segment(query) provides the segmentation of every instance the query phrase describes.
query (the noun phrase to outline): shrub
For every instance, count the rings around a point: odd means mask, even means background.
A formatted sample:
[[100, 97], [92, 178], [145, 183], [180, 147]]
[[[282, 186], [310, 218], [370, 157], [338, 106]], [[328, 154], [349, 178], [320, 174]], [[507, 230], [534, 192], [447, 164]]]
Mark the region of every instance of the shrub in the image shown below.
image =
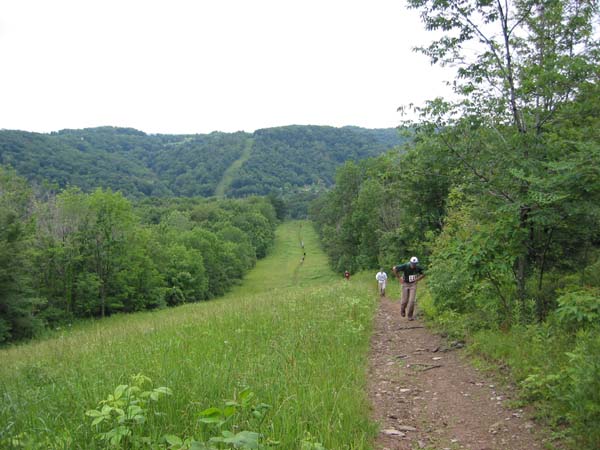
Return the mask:
[[[227, 401], [223, 407], [211, 407], [198, 413], [199, 422], [202, 426], [202, 439], [197, 441], [195, 437], [181, 437], [171, 434], [162, 434], [148, 424], [152, 417], [164, 415], [154, 406], [162, 396], [171, 395], [171, 391], [168, 387], [150, 388], [151, 380], [142, 374], [136, 374], [129, 385], [120, 385], [106, 399], [99, 402], [99, 409], [86, 411], [86, 415], [93, 419], [91, 426], [97, 432], [96, 439], [102, 442], [103, 448], [139, 449], [146, 448], [181, 450], [216, 450], [225, 448], [248, 449], [263, 449], [278, 443], [267, 439], [259, 432], [271, 407], [258, 401], [254, 393], [247, 388], [238, 393], [234, 399]], [[238, 430], [246, 427], [253, 428], [258, 431]]]
[[146, 390], [142, 389], [152, 381], [147, 377], [139, 374], [132, 377], [132, 383], [128, 385], [119, 385], [106, 399], [99, 402], [99, 408], [87, 411], [86, 415], [93, 418], [91, 425], [97, 432], [96, 438], [103, 441], [105, 447], [136, 448], [141, 448], [152, 443], [151, 438], [144, 435], [144, 425], [150, 416], [156, 412], [151, 406], [162, 396], [171, 394], [170, 388], [162, 387]]
[[573, 429], [573, 434], [580, 447], [578, 448], [595, 449], [600, 448], [600, 335], [600, 329], [595, 329], [583, 331], [578, 334], [577, 344], [573, 352], [567, 354], [570, 360], [566, 370], [569, 377], [570, 385], [565, 394], [565, 399], [568, 406], [568, 418]]
[[581, 289], [561, 295], [558, 299], [559, 306], [556, 313], [559, 323], [568, 331], [574, 332], [580, 329], [584, 329], [598, 323], [600, 316], [600, 289], [591, 289]]

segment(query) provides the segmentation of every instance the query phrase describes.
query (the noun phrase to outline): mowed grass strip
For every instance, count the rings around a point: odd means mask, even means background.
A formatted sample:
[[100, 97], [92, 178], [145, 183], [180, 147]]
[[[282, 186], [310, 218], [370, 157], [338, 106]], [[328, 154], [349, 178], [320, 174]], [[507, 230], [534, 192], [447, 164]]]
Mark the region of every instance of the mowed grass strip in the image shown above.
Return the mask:
[[342, 274], [335, 275], [329, 267], [327, 257], [320, 247], [318, 237], [309, 221], [295, 221], [283, 224], [276, 230], [276, 243], [268, 257], [258, 262], [255, 268], [247, 275], [242, 285], [235, 288], [232, 295], [244, 295], [250, 293], [266, 292], [275, 289], [285, 288], [314, 287], [318, 285], [342, 279]]
[[[94, 432], [84, 412], [93, 408], [119, 385], [128, 383], [132, 375], [139, 373], [149, 376], [156, 386], [168, 386], [174, 394], [160, 401], [160, 410], [166, 414], [148, 422], [149, 434], [156, 436], [171, 434], [188, 437], [199, 434], [198, 412], [212, 406], [220, 406], [244, 386], [250, 387], [261, 401], [271, 405], [267, 435], [280, 442], [280, 449], [297, 449], [307, 432], [329, 449], [370, 449], [376, 427], [369, 421], [369, 408], [365, 392], [368, 344], [376, 298], [369, 279], [354, 278], [347, 283], [327, 268], [326, 259], [319, 249], [314, 231], [308, 222], [291, 222], [280, 226], [272, 254], [260, 263], [244, 284], [222, 299], [160, 311], [117, 316], [91, 323], [57, 337], [0, 351], [0, 439], [24, 433], [38, 442], [62, 441], [66, 448], [102, 448], [102, 443], [94, 440]], [[307, 256], [299, 268], [302, 252], [297, 238], [300, 234], [304, 240]]]
[[252, 151], [252, 147], [254, 142], [254, 138], [247, 138], [245, 147], [242, 152], [239, 158], [232, 163], [225, 171], [221, 179], [215, 189], [214, 195], [218, 197], [224, 197], [226, 192], [228, 188], [231, 184], [237, 174], [239, 170], [246, 161], [250, 158]]

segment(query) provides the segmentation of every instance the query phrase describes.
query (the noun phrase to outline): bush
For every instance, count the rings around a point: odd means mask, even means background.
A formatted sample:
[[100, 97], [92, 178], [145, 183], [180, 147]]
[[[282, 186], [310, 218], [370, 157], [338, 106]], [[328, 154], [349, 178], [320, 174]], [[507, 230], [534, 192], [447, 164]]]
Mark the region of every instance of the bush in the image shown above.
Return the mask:
[[567, 354], [569, 358], [569, 364], [566, 369], [570, 383], [564, 397], [568, 406], [568, 417], [573, 430], [573, 435], [580, 448], [593, 449], [600, 449], [600, 329], [595, 329], [583, 331], [578, 334], [577, 344], [573, 352]]
[[556, 311], [556, 315], [561, 326], [568, 331], [574, 332], [580, 329], [584, 329], [597, 324], [600, 318], [600, 289], [591, 289], [581, 289], [576, 291], [565, 293], [558, 298], [559, 307]]
[[[96, 439], [102, 442], [103, 448], [141, 449], [146, 448], [182, 450], [215, 450], [227, 448], [246, 449], [266, 449], [272, 442], [257, 431], [237, 430], [246, 426], [260, 430], [271, 407], [258, 401], [254, 393], [247, 388], [238, 393], [235, 399], [227, 401], [223, 408], [211, 407], [200, 412], [198, 418], [203, 430], [203, 438], [200, 442], [193, 437], [181, 437], [171, 434], [161, 434], [159, 424], [153, 422], [153, 418], [162, 416], [156, 405], [162, 397], [173, 394], [168, 387], [151, 388], [151, 379], [141, 374], [136, 374], [129, 385], [119, 385], [106, 399], [99, 402], [98, 409], [87, 410], [86, 415], [92, 418], [91, 426], [96, 432]], [[238, 432], [228, 431], [231, 427]]]

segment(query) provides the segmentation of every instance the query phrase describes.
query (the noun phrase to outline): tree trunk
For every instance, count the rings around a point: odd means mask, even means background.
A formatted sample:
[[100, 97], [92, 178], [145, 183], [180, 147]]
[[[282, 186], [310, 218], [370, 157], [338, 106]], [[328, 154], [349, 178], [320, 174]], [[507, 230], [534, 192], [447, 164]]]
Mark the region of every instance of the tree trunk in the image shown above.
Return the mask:
[[[528, 237], [523, 237], [521, 254], [518, 258], [517, 263], [517, 290], [518, 298], [522, 305], [524, 305], [526, 294], [526, 276], [528, 267], [529, 251], [529, 247], [527, 241]], [[524, 204], [520, 209], [519, 224], [521, 231], [525, 232], [529, 227], [528, 222], [530, 207]]]
[[101, 307], [101, 317], [103, 318], [105, 317], [106, 301], [106, 291], [104, 283], [101, 283], [100, 289]]

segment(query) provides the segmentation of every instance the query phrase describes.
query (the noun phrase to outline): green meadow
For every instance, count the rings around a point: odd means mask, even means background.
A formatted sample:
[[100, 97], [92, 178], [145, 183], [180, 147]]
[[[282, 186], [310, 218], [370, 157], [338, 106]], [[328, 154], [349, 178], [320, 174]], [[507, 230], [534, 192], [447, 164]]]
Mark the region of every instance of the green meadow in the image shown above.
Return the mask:
[[[172, 395], [161, 395], [156, 402], [147, 401], [143, 418], [127, 416], [117, 432], [124, 433], [114, 448], [203, 448], [261, 448], [269, 443], [280, 449], [370, 449], [377, 428], [369, 418], [370, 411], [365, 391], [368, 346], [377, 299], [371, 274], [354, 277], [348, 282], [331, 272], [310, 222], [288, 222], [279, 227], [274, 247], [268, 257], [260, 261], [242, 284], [221, 299], [159, 311], [115, 316], [59, 331], [46, 339], [0, 350], [0, 448], [109, 448], [110, 441], [100, 435], [111, 430], [109, 421], [93, 426], [88, 410], [101, 410], [100, 401], [109, 397], [118, 385], [131, 385], [131, 376], [142, 374], [150, 379], [142, 390], [166, 387]], [[242, 432], [260, 433], [260, 447], [246, 446], [224, 438]], [[204, 442], [217, 435], [214, 447], [191, 446], [192, 440]], [[300, 243], [304, 241], [305, 261]]]

